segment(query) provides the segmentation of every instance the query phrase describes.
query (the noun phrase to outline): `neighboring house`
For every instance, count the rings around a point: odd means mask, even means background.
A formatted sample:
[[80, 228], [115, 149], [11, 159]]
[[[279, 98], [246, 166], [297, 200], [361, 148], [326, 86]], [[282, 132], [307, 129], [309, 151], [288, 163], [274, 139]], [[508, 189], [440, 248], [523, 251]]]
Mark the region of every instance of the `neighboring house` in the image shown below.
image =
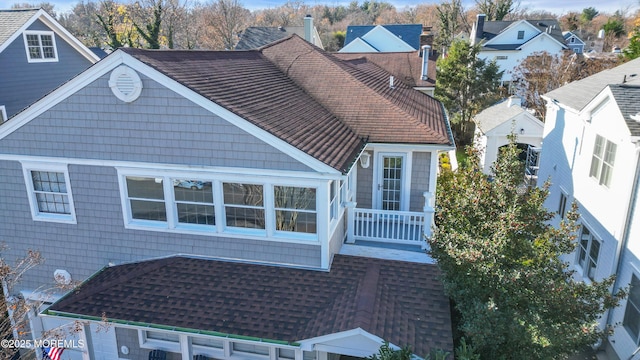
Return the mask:
[[495, 60], [500, 69], [504, 71], [502, 81], [511, 81], [513, 71], [523, 59], [535, 53], [545, 51], [553, 55], [561, 55], [567, 48], [557, 20], [553, 19], [547, 20], [487, 21], [484, 14], [479, 14], [472, 30], [470, 38], [473, 44], [482, 44], [478, 57], [490, 61]]
[[[473, 118], [476, 125], [475, 135], [476, 141], [476, 145], [481, 152], [481, 162], [484, 174], [491, 174], [491, 167], [497, 159], [501, 147], [509, 144], [509, 137], [512, 133], [517, 136], [517, 143], [524, 145], [523, 150], [528, 146], [533, 147], [534, 150], [541, 146], [544, 124], [538, 119], [525, 109], [521, 107], [521, 98], [512, 96], [482, 111]], [[537, 174], [531, 173], [531, 177]]]
[[[218, 359], [335, 360], [341, 355], [364, 357], [375, 354], [384, 340], [395, 346], [409, 345], [417, 356], [425, 357], [433, 348], [453, 352], [449, 305], [436, 267], [422, 249], [431, 231], [439, 152], [455, 148], [442, 103], [399, 82], [389, 87], [389, 73], [369, 62], [343, 62], [294, 35], [254, 51], [159, 51], [125, 48], [117, 50], [0, 127], [0, 193], [3, 197], [1, 233], [10, 248], [2, 253], [9, 264], [29, 249], [41, 250], [47, 262], [27, 272], [21, 284], [6, 295], [45, 300], [44, 311], [30, 320], [36, 338], [56, 326], [83, 324], [73, 336], [91, 345], [64, 351], [75, 359], [146, 359], [151, 349], [169, 351], [171, 359], [191, 360], [196, 354]], [[52, 283], [54, 273], [59, 282], [82, 281], [79, 288], [62, 297], [39, 290]]]
[[640, 181], [640, 159], [638, 150], [640, 141], [640, 58], [569, 84], [543, 95], [547, 103], [547, 111], [542, 149], [540, 157], [539, 184], [550, 180], [549, 196], [545, 206], [558, 213], [553, 221], [557, 226], [575, 200], [578, 206], [580, 228], [576, 242], [577, 247], [574, 253], [566, 257], [577, 278], [586, 281], [599, 280], [613, 275], [617, 276], [614, 290], [631, 286], [629, 297], [618, 307], [603, 316], [601, 325], [615, 326], [614, 333], [608, 340], [607, 351], [613, 358], [630, 359], [636, 354], [640, 341], [640, 248], [636, 240], [640, 234], [640, 219], [638, 215], [638, 185]]
[[[346, 53], [340, 52], [332, 54], [340, 59], [356, 63], [363, 61], [368, 61], [382, 68], [394, 76], [395, 79], [402, 81], [415, 89], [431, 96], [434, 95], [435, 86], [437, 53], [432, 51], [430, 46], [423, 45], [423, 49], [419, 51], [409, 52], [383, 52], [361, 53]], [[423, 56], [426, 52], [427, 56]]]
[[581, 54], [584, 52], [585, 44], [583, 40], [575, 33], [570, 31], [563, 32], [563, 37], [568, 48], [572, 51], [577, 54]]
[[412, 52], [421, 49], [421, 38], [424, 32], [430, 31], [430, 27], [424, 27], [420, 24], [401, 24], [397, 25], [368, 25], [348, 26], [344, 45], [340, 52], [355, 52], [360, 53], [383, 52]]
[[289, 37], [294, 34], [301, 37], [320, 48], [324, 49], [322, 42], [316, 27], [313, 24], [313, 18], [308, 14], [303, 20], [303, 26], [271, 27], [247, 27], [241, 34], [238, 43], [235, 47], [235, 50], [247, 50], [256, 49], [282, 39]]
[[97, 62], [100, 58], [85, 46], [42, 9], [17, 9], [15, 10], [0, 10], [0, 77], [2, 84], [0, 88], [0, 124], [4, 121], [36, 101], [54, 89]]

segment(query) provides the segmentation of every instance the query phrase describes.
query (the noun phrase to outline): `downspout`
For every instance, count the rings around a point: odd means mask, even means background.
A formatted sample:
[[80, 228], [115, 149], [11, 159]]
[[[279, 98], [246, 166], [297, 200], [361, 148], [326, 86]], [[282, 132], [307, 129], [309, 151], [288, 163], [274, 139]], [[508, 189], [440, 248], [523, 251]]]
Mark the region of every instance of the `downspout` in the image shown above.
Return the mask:
[[[612, 290], [612, 295], [619, 287], [619, 281], [620, 283], [619, 275], [622, 269], [622, 258], [623, 252], [627, 245], [629, 240], [630, 227], [635, 210], [635, 205], [638, 192], [640, 177], [640, 142], [636, 142], [636, 169], [633, 181], [632, 188], [629, 199], [629, 203], [624, 225], [623, 230], [623, 238], [616, 252], [616, 257], [614, 262], [616, 265], [616, 276]], [[606, 323], [607, 327], [611, 323], [613, 310], [611, 308], [607, 313], [607, 319]], [[640, 351], [640, 347], [638, 347], [629, 358], [629, 360], [633, 357]]]

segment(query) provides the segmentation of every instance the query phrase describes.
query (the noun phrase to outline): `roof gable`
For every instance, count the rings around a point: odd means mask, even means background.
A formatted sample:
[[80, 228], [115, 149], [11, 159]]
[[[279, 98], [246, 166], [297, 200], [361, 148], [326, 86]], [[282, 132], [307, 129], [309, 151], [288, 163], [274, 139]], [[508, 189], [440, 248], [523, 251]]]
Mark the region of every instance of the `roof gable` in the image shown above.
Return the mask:
[[339, 52], [343, 53], [364, 52], [379, 52], [380, 50], [374, 47], [368, 43], [360, 37], [358, 37], [343, 47]]
[[618, 84], [608, 86], [630, 132], [632, 136], [636, 137], [640, 136], [640, 84], [634, 85]]
[[413, 51], [418, 50], [407, 43], [408, 39], [404, 39], [402, 34], [395, 34], [385, 27], [380, 25], [378, 25], [363, 36], [362, 39], [380, 51]]
[[[357, 38], [365, 37], [368, 33], [374, 30], [374, 34], [381, 30], [376, 28], [383, 28], [393, 35], [398, 40], [400, 40], [412, 49], [400, 50], [401, 51], [419, 50], [420, 46], [420, 36], [422, 32], [422, 24], [394, 24], [392, 25], [351, 25], [347, 27], [347, 31], [345, 39], [345, 47]], [[398, 51], [399, 49], [394, 50], [387, 50], [390, 51]], [[397, 44], [397, 41], [392, 42]]]
[[0, 10], [0, 53], [15, 40], [38, 19], [52, 30], [62, 39], [71, 45], [79, 53], [93, 63], [97, 62], [100, 58], [83, 44], [63, 27], [52, 17], [45, 11], [41, 9], [28, 9], [24, 10]]
[[[495, 22], [484, 22], [484, 33], [490, 34], [493, 36], [488, 37], [485, 45], [498, 44], [507, 44], [522, 43], [532, 38], [540, 32], [539, 29], [534, 26], [529, 22], [525, 20], [520, 20], [516, 21], [504, 21], [496, 22], [495, 30], [488, 32], [487, 25], [491, 28], [491, 24]], [[517, 35], [518, 31], [522, 31], [525, 30], [525, 38], [518, 40]], [[527, 36], [526, 30], [530, 30], [530, 34]]]

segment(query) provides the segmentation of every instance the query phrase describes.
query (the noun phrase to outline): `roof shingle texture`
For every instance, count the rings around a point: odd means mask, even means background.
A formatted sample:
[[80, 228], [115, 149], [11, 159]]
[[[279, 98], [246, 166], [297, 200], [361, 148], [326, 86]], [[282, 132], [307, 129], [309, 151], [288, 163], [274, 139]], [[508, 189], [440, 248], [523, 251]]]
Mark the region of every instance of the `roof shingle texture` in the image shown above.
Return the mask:
[[355, 61], [360, 60], [369, 61], [393, 75], [398, 79], [413, 87], [435, 87], [437, 53], [436, 55], [433, 51], [429, 59], [426, 80], [421, 80], [422, 64], [422, 58], [419, 51], [413, 52], [386, 52], [364, 53], [331, 53], [337, 58], [348, 61]]
[[393, 89], [389, 85], [390, 74], [370, 62], [348, 63], [326, 53], [297, 36], [289, 37], [257, 50], [235, 52], [223, 51], [156, 51], [127, 48], [122, 50], [196, 92], [330, 166], [343, 172], [349, 169], [366, 142], [409, 144], [431, 144], [452, 145], [450, 129], [441, 103], [399, 81]]
[[510, 104], [509, 99], [504, 99], [477, 114], [474, 118], [474, 120], [480, 130], [485, 134], [491, 130], [522, 113], [527, 111], [518, 104]]
[[288, 37], [294, 34], [304, 38], [304, 26], [290, 26], [288, 27], [249, 27], [243, 31], [237, 44], [234, 50], [246, 50], [255, 49], [271, 43]]
[[416, 354], [424, 357], [432, 349], [453, 350], [449, 302], [438, 279], [439, 273], [436, 265], [348, 256], [336, 254], [330, 272], [182, 257], [174, 257], [106, 268], [49, 308], [49, 311], [101, 318], [104, 313], [109, 319], [246, 336], [265, 339], [293, 342], [348, 330], [359, 328], [400, 346], [410, 345]]
[[[553, 19], [544, 19], [540, 20], [525, 20], [538, 29], [542, 33], [547, 32], [547, 28], [551, 28], [549, 35], [562, 44], [565, 45], [565, 40], [557, 20]], [[519, 19], [514, 21], [488, 21], [484, 22], [482, 36], [479, 37], [487, 40], [491, 40], [509, 27], [520, 21]], [[486, 47], [490, 50], [492, 48], [498, 50], [506, 50], [515, 49], [523, 44], [521, 43], [514, 44], [500, 45], [490, 45]]]
[[619, 84], [626, 83], [629, 85], [640, 85], [640, 57], [611, 69], [605, 70], [581, 80], [572, 82], [559, 88], [544, 94], [545, 97], [557, 101], [564, 106], [580, 111], [588, 104], [607, 86], [611, 84]]
[[636, 82], [636, 85], [629, 85], [625, 84], [619, 85], [610, 85], [609, 87], [629, 129], [632, 136], [640, 136], [640, 121], [633, 119], [632, 116], [636, 117], [640, 116], [640, 83]]
[[15, 10], [0, 10], [0, 45], [4, 44], [12, 35], [39, 11], [39, 9], [17, 9]]

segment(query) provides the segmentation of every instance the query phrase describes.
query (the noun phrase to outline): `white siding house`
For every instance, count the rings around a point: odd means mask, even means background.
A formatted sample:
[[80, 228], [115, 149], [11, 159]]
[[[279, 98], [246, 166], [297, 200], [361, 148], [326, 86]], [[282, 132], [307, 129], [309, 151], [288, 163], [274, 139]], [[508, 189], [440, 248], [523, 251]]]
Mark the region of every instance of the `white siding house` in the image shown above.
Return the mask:
[[[633, 234], [640, 232], [634, 211], [637, 198], [640, 124], [637, 120], [640, 109], [640, 82], [636, 75], [640, 70], [640, 58], [612, 69], [564, 86], [542, 96], [548, 101], [542, 150], [540, 158], [539, 185], [546, 181], [550, 182], [550, 193], [546, 204], [549, 209], [559, 212], [553, 221], [557, 225], [574, 200], [578, 206], [580, 228], [575, 252], [565, 258], [576, 272], [576, 276], [587, 282], [617, 274], [616, 289], [627, 287], [632, 281], [633, 276], [640, 280], [640, 261], [637, 257], [640, 249], [633, 240]], [[640, 313], [628, 309], [635, 305], [626, 300], [621, 306], [602, 317], [601, 326], [619, 324], [606, 345], [607, 351], [614, 358], [629, 359], [638, 346], [640, 323]], [[630, 296], [634, 300], [640, 300], [638, 296]], [[634, 292], [640, 291], [639, 285]]]

